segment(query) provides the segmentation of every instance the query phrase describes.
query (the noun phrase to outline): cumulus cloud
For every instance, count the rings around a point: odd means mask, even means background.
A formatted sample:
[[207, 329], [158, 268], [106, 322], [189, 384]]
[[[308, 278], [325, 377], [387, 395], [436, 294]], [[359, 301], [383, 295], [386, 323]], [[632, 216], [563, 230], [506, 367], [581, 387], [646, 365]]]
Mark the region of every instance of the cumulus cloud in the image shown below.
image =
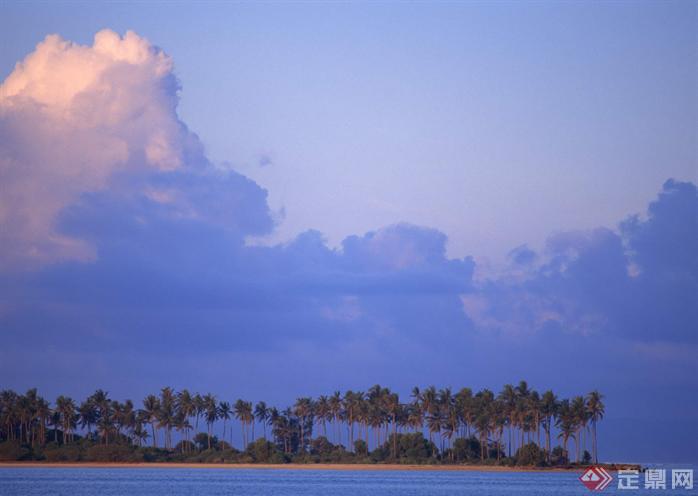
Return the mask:
[[[232, 171], [216, 169], [208, 161], [197, 138], [176, 116], [178, 86], [170, 57], [133, 32], [122, 37], [106, 30], [97, 34], [93, 46], [80, 46], [50, 35], [21, 63], [2, 85], [0, 123], [3, 128], [2, 172], [8, 194], [2, 198], [4, 285], [2, 289], [8, 303], [2, 317], [8, 340], [21, 347], [27, 327], [48, 346], [69, 346], [89, 350], [130, 348], [135, 342], [149, 346], [167, 339], [169, 349], [200, 347], [214, 342], [217, 350], [280, 346], [285, 342], [321, 343], [384, 340], [390, 337], [425, 340], [424, 319], [442, 321], [445, 332], [461, 331], [447, 323], [456, 319], [467, 323], [457, 296], [471, 286], [472, 259], [452, 260], [446, 257], [446, 235], [435, 230], [402, 224], [347, 238], [340, 249], [329, 249], [320, 233], [308, 230], [289, 243], [268, 247], [245, 245], [245, 236], [267, 234], [273, 226], [264, 191], [254, 181]], [[19, 262], [35, 269], [25, 273], [17, 271], [9, 284], [8, 266]], [[14, 288], [24, 287], [22, 299]]]
[[[220, 222], [225, 217], [241, 219], [239, 196], [229, 192], [239, 186], [229, 182], [245, 182], [233, 173], [224, 180], [206, 181], [212, 172], [198, 139], [179, 119], [176, 112], [178, 86], [171, 57], [131, 31], [122, 37], [105, 29], [95, 35], [93, 46], [83, 46], [66, 41], [55, 35], [48, 36], [17, 66], [0, 87], [0, 180], [4, 188], [0, 201], [0, 241], [3, 245], [0, 265], [37, 265], [58, 260], [95, 260], [94, 246], [83, 239], [62, 234], [57, 223], [62, 210], [80, 200], [82, 195], [127, 185], [130, 193], [144, 194], [153, 201], [175, 207], [180, 216], [215, 216]], [[124, 176], [166, 177], [167, 172], [178, 178], [187, 173], [196, 175], [188, 193], [179, 191], [172, 178], [159, 185], [124, 181]], [[203, 181], [225, 189], [226, 200], [220, 203], [208, 201], [204, 212], [200, 211]], [[250, 232], [264, 232], [271, 224], [265, 220]], [[247, 184], [243, 188], [261, 190], [258, 186]]]
[[[531, 333], [552, 327], [560, 331], [599, 336], [616, 335], [644, 342], [673, 342], [696, 343], [698, 335], [698, 198], [695, 185], [669, 180], [664, 185], [657, 199], [651, 202], [645, 215], [634, 215], [621, 222], [617, 230], [598, 228], [593, 230], [556, 233], [549, 238], [543, 257], [523, 251], [527, 264], [539, 257], [543, 260], [523, 278], [506, 278], [492, 279], [483, 284], [479, 296], [464, 298], [467, 311], [483, 328], [510, 333]], [[511, 253], [517, 265], [522, 251], [520, 247]]]
[[528, 246], [524, 244], [517, 247], [510, 251], [508, 255], [510, 260], [517, 266], [527, 266], [531, 264], [536, 260], [537, 256], [535, 251], [531, 250]]

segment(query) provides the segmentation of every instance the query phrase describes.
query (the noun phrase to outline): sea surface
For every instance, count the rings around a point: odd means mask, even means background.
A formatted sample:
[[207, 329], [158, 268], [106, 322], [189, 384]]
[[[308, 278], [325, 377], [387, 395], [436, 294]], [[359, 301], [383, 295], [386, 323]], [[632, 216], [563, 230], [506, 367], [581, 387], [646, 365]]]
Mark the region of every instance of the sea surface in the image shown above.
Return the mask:
[[[519, 472], [387, 471], [357, 471], [195, 468], [66, 468], [56, 467], [36, 468], [32, 467], [10, 468], [0, 467], [0, 495], [23, 496], [107, 496], [114, 495], [159, 496], [209, 495], [326, 496], [398, 495], [402, 496], [523, 495], [587, 495], [591, 494], [578, 480], [579, 474], [572, 472]], [[672, 490], [669, 470], [667, 490], [644, 490], [640, 476], [641, 488], [631, 494], [698, 494], [697, 490]], [[602, 494], [628, 493], [617, 488], [615, 480]]]

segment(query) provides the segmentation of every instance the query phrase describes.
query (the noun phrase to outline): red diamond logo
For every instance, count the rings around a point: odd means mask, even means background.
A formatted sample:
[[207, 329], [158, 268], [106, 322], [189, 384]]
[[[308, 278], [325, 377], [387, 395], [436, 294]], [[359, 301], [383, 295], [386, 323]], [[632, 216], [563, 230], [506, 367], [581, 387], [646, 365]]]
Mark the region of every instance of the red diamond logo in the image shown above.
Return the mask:
[[592, 466], [585, 471], [578, 479], [591, 491], [601, 491], [609, 485], [613, 479], [604, 468], [596, 466]]

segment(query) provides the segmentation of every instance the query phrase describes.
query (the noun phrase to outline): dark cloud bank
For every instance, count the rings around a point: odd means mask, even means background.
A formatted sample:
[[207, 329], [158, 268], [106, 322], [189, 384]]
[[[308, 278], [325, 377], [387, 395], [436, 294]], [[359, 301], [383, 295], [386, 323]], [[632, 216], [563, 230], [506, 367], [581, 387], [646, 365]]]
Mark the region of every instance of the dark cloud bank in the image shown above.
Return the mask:
[[[365, 388], [374, 382], [388, 383], [406, 393], [410, 385], [431, 383], [496, 387], [503, 382], [527, 378], [535, 385], [555, 388], [562, 393], [599, 387], [607, 394], [609, 417], [604, 432], [613, 455], [696, 460], [696, 447], [665, 438], [685, 428], [693, 436], [698, 383], [696, 377], [698, 266], [697, 194], [695, 185], [668, 180], [645, 214], [624, 219], [617, 228], [551, 235], [543, 254], [522, 247], [512, 252], [511, 273], [475, 283], [473, 259], [448, 259], [445, 252], [446, 236], [438, 231], [404, 224], [345, 239], [340, 249], [329, 249], [318, 232], [304, 232], [291, 243], [271, 247], [245, 246], [244, 235], [268, 232], [272, 227], [263, 189], [232, 171], [220, 177], [197, 173], [160, 175], [142, 180], [173, 184], [208, 214], [205, 218], [188, 217], [143, 196], [119, 194], [117, 189], [85, 196], [61, 215], [62, 232], [94, 242], [98, 255], [96, 261], [56, 263], [35, 271], [4, 273], [2, 287], [2, 374], [6, 386], [23, 387], [38, 384], [47, 392], [67, 390], [83, 394], [100, 385], [120, 394], [142, 393], [166, 383], [212, 390], [222, 395], [260, 395], [280, 401], [339, 388]], [[239, 217], [222, 222], [228, 208]]]

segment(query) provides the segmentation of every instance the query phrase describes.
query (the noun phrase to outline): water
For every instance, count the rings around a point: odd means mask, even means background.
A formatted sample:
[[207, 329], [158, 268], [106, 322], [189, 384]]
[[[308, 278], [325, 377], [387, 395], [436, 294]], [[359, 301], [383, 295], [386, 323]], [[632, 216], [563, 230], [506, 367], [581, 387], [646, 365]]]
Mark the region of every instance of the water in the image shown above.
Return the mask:
[[[234, 469], [200, 468], [191, 469], [173, 468], [71, 468], [50, 467], [0, 468], [0, 496], [108, 496], [112, 495], [155, 496], [213, 495], [240, 496], [262, 495], [269, 496], [352, 496], [375, 495], [387, 496], [516, 495], [587, 495], [592, 494], [577, 480], [578, 474], [573, 472], [518, 472], [358, 471]], [[667, 492], [678, 494], [698, 494], [697, 490], [671, 490], [670, 471]], [[626, 493], [617, 489], [615, 480], [603, 494]], [[653, 494], [664, 491], [652, 491], [641, 489], [634, 494]]]

